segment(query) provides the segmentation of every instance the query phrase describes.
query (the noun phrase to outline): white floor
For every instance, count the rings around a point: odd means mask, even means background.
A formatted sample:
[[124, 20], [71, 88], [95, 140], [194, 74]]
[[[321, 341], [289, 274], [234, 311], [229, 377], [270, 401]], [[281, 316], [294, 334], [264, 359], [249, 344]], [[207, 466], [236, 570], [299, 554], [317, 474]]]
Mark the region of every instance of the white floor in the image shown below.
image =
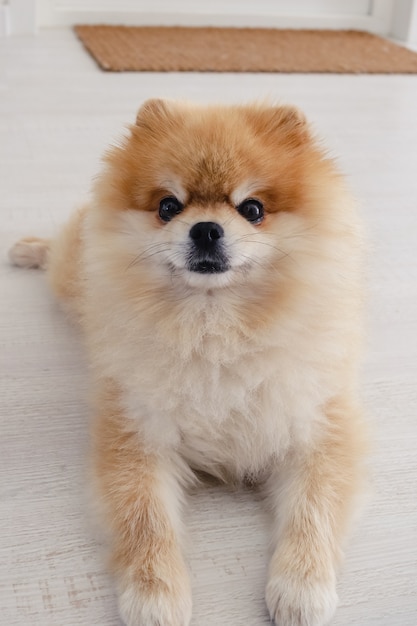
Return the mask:
[[[108, 74], [100, 72], [69, 31], [49, 31], [36, 37], [0, 39], [0, 218], [2, 250], [22, 235], [51, 233], [85, 195], [106, 145], [119, 136], [124, 124], [131, 122], [140, 103], [149, 96], [167, 96], [209, 101], [238, 102], [267, 96], [299, 104], [306, 112], [339, 160], [363, 206], [363, 213], [373, 245], [369, 260], [369, 347], [363, 375], [363, 393], [374, 431], [375, 445], [371, 463], [373, 482], [370, 502], [352, 538], [339, 586], [340, 606], [333, 626], [417, 626], [417, 122], [417, 76], [236, 75], [196, 74]], [[88, 441], [88, 411], [85, 400], [87, 370], [77, 336], [48, 294], [42, 273], [14, 269], [1, 260], [0, 334], [0, 623], [9, 626], [115, 626], [119, 624], [113, 592], [94, 529], [88, 522], [85, 470]], [[211, 488], [192, 497], [189, 510], [190, 558], [195, 597], [193, 626], [265, 626], [269, 623], [263, 600], [267, 551], [267, 520], [256, 495]]]

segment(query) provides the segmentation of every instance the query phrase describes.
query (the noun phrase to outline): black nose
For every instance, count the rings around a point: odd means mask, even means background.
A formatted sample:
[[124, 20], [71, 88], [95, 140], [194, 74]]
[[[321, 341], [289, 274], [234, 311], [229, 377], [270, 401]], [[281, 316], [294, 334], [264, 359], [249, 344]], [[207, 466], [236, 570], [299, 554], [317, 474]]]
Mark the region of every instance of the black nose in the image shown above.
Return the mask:
[[214, 222], [198, 222], [190, 230], [189, 235], [198, 247], [203, 248], [209, 248], [215, 246], [216, 242], [224, 236], [224, 231], [221, 225]]

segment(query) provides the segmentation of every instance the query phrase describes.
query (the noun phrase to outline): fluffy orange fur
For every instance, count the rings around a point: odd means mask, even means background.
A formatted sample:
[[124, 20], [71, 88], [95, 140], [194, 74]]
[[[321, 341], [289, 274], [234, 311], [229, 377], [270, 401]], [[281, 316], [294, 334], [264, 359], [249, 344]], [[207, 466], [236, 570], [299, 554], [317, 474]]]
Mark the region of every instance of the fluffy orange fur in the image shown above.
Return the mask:
[[[52, 290], [75, 313], [83, 330], [92, 365], [94, 466], [97, 492], [110, 537], [111, 561], [117, 583], [121, 616], [128, 626], [187, 626], [191, 617], [190, 583], [181, 548], [183, 529], [181, 514], [187, 487], [194, 479], [194, 470], [201, 470], [225, 480], [257, 480], [263, 485], [275, 521], [266, 598], [271, 617], [281, 626], [324, 626], [336, 610], [335, 574], [362, 480], [364, 434], [356, 381], [361, 332], [361, 233], [355, 208], [339, 172], [315, 140], [303, 115], [292, 107], [255, 106], [207, 107], [153, 100], [144, 104], [126, 138], [106, 154], [103, 172], [95, 184], [91, 203], [77, 213], [55, 241], [24, 239], [11, 250], [11, 260], [19, 266], [47, 266]], [[191, 262], [197, 252], [191, 229], [209, 224], [226, 261], [221, 268], [195, 269]], [[259, 221], [251, 220], [241, 209], [249, 200], [262, 209]], [[166, 198], [174, 199], [179, 210], [164, 220], [160, 209]]]

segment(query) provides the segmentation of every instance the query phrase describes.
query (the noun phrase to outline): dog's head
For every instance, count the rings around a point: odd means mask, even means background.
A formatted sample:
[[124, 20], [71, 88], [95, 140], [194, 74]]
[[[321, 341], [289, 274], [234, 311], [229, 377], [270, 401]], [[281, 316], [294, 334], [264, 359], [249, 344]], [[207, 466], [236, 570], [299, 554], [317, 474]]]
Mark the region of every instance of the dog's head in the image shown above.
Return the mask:
[[271, 268], [281, 267], [299, 246], [299, 239], [320, 217], [322, 194], [328, 194], [329, 181], [337, 178], [330, 163], [317, 147], [302, 114], [292, 107], [250, 106], [195, 106], [152, 99], [144, 104], [125, 142], [107, 155], [108, 167], [97, 188], [100, 203], [113, 215], [118, 214], [118, 227], [125, 238], [124, 243], [133, 267], [141, 266], [159, 278], [182, 283], [200, 289], [221, 288], [241, 282], [254, 283]]

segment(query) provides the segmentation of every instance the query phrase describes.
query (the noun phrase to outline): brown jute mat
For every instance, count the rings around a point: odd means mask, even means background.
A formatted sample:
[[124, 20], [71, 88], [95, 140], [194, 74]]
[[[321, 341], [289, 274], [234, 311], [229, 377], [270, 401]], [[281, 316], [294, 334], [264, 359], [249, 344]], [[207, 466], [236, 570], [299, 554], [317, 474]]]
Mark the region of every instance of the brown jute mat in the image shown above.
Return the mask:
[[102, 69], [110, 71], [152, 71], [274, 72], [290, 72], [307, 73], [316, 72], [339, 73], [417, 73], [417, 54], [378, 36], [359, 31], [307, 30], [288, 30], [249, 28], [183, 27], [133, 27], [98, 25], [77, 25], [75, 31], [81, 41]]

